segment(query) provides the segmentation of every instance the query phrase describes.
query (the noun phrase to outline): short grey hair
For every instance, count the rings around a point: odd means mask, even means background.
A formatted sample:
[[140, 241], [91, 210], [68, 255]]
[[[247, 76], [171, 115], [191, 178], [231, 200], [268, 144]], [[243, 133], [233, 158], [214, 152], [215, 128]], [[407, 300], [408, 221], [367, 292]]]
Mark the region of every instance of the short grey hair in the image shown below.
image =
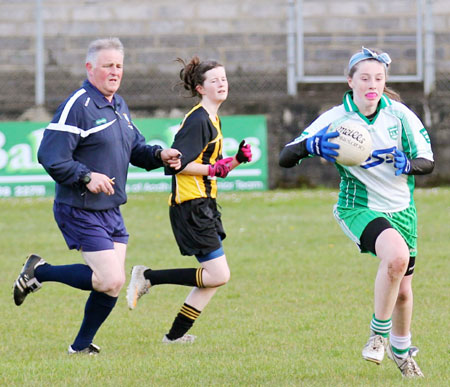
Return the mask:
[[113, 49], [119, 51], [124, 56], [124, 48], [122, 42], [116, 37], [111, 37], [109, 38], [99, 39], [92, 41], [89, 45], [86, 57], [86, 63], [90, 63], [95, 65], [99, 51], [107, 49]]

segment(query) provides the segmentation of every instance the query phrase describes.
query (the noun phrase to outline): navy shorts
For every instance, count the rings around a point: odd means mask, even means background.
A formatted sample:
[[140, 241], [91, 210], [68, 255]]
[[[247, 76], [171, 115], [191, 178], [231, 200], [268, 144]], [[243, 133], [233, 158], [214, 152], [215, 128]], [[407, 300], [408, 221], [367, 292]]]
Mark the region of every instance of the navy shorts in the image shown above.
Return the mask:
[[54, 202], [54, 217], [60, 229], [69, 248], [88, 252], [114, 249], [114, 242], [127, 244], [129, 236], [126, 229], [119, 207], [111, 209], [97, 211], [85, 210], [73, 207], [66, 204]]

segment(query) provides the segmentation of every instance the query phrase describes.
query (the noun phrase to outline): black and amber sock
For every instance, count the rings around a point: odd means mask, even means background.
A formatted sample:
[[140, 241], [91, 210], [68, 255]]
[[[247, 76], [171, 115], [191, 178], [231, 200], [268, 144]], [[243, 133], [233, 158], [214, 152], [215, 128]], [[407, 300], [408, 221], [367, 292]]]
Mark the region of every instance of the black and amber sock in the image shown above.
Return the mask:
[[195, 308], [185, 303], [184, 303], [175, 319], [169, 332], [166, 336], [171, 340], [175, 340], [181, 337], [191, 328], [195, 321], [199, 316], [201, 312]]
[[196, 269], [194, 268], [168, 269], [166, 270], [155, 270], [147, 269], [144, 273], [144, 277], [149, 280], [152, 286], [156, 285], [165, 284], [171, 284], [188, 286], [192, 286], [200, 288], [204, 287], [202, 278], [203, 268], [200, 267]]

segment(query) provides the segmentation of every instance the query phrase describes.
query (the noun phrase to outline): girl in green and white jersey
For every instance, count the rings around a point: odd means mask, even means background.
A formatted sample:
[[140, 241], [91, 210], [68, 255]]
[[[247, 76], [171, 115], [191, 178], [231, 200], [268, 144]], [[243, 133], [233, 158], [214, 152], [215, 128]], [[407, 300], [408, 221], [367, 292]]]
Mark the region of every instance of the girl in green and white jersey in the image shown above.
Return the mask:
[[353, 55], [349, 62], [347, 80], [351, 90], [345, 94], [341, 105], [332, 108], [321, 115], [296, 138], [285, 146], [280, 155], [280, 166], [290, 168], [300, 163], [303, 158], [318, 155], [333, 163], [338, 155], [339, 145], [332, 143], [330, 139], [339, 135], [335, 128], [343, 122], [349, 120], [365, 126], [371, 136], [373, 147], [369, 158], [360, 165], [351, 167], [335, 164], [341, 177], [339, 199], [334, 208], [334, 215], [347, 236], [356, 243], [361, 252], [370, 252], [379, 258], [380, 262], [375, 281], [375, 293], [374, 312], [370, 325], [370, 337], [362, 352], [363, 358], [378, 364], [383, 360], [385, 352], [397, 364], [404, 377], [423, 377], [422, 372], [413, 358], [418, 349], [411, 346], [411, 335], [410, 330], [413, 305], [412, 280], [417, 249], [417, 216], [413, 198], [414, 175], [431, 173], [434, 167], [433, 155], [428, 134], [418, 117], [401, 102], [398, 94], [386, 87], [387, 70], [391, 62], [390, 55], [362, 47], [361, 51]]

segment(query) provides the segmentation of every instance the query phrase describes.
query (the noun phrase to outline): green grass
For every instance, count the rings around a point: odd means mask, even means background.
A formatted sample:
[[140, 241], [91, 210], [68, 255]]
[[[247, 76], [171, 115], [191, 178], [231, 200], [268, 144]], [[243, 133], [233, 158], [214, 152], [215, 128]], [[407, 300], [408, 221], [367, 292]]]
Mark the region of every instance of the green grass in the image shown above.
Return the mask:
[[[37, 293], [31, 295], [21, 307], [14, 306], [10, 288], [28, 252], [37, 252], [54, 265], [81, 262], [81, 254], [67, 249], [52, 216], [52, 199], [0, 199], [0, 332], [0, 385], [16, 386], [71, 385], [107, 386], [183, 386], [206, 385], [251, 386], [260, 385], [283, 386], [402, 386], [406, 383], [392, 362], [387, 359], [379, 366], [362, 361], [360, 352], [367, 339], [373, 303], [373, 286], [377, 265], [376, 258], [360, 254], [339, 228], [331, 213], [338, 192], [327, 190], [294, 190], [259, 193], [229, 193], [220, 195], [224, 225], [228, 233], [224, 246], [232, 273], [231, 281], [218, 292], [191, 330], [198, 338], [194, 344], [165, 346], [161, 343], [162, 335], [166, 333], [189, 290], [185, 287], [161, 286], [153, 288], [133, 312], [127, 310], [124, 289], [114, 311], [98, 333], [95, 342], [102, 347], [102, 353], [96, 358], [66, 356], [66, 350], [78, 330], [87, 293], [58, 284], [48, 283]], [[421, 349], [418, 361], [427, 378], [407, 383], [424, 386], [446, 386], [450, 384], [448, 363], [449, 359], [449, 238], [450, 188], [417, 190], [416, 199], [419, 215], [419, 253], [414, 281], [415, 305], [413, 324], [413, 341]], [[197, 266], [194, 258], [180, 256], [169, 225], [166, 194], [131, 195], [122, 211], [131, 236], [128, 250], [127, 273], [133, 264], [144, 264], [156, 268]]]

